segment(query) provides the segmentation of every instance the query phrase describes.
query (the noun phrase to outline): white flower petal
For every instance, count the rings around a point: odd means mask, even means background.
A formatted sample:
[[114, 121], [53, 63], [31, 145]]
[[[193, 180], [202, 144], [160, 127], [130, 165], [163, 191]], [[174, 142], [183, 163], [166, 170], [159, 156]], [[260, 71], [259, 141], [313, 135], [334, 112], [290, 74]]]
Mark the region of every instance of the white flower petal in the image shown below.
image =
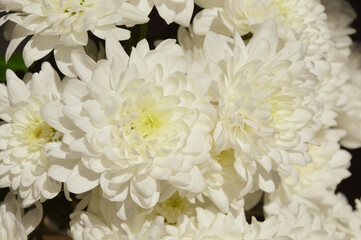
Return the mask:
[[59, 44], [54, 47], [54, 57], [57, 65], [60, 71], [65, 75], [69, 77], [75, 77], [78, 72], [76, 72], [74, 63], [74, 67], [71, 60], [71, 55], [73, 51], [78, 50], [82, 50], [82, 46], [67, 46], [59, 45]]
[[57, 36], [44, 36], [34, 35], [25, 46], [23, 52], [23, 56], [25, 64], [28, 67], [35, 61], [40, 59], [52, 51], [59, 37]]
[[99, 183], [99, 174], [93, 172], [88, 169], [80, 162], [78, 162], [73, 169], [71, 174], [67, 180], [66, 184], [70, 192], [76, 193], [77, 194], [85, 192], [90, 190], [97, 186]]

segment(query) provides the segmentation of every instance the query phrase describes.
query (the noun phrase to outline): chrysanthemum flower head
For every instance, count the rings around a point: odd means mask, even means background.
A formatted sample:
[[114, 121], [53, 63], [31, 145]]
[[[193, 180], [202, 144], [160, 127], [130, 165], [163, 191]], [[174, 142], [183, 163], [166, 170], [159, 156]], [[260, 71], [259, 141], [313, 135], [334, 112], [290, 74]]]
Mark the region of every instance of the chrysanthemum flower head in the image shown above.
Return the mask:
[[351, 155], [340, 147], [339, 142], [341, 138], [345, 135], [345, 132], [341, 130], [328, 129], [317, 132], [315, 139], [320, 145], [311, 145], [309, 148], [309, 152], [312, 158], [312, 163], [304, 167], [297, 167], [299, 175], [297, 179], [292, 176], [285, 177], [283, 180], [283, 187], [285, 191], [291, 191], [290, 195], [296, 195], [313, 202], [317, 202], [322, 200], [326, 194], [324, 193], [328, 191], [332, 192], [335, 191], [337, 185], [344, 179], [350, 176], [350, 172], [346, 169], [350, 166]]
[[106, 1], [96, 0], [17, 0], [8, 2], [2, 0], [0, 4], [4, 10], [11, 12], [1, 18], [0, 25], [9, 20], [6, 26], [7, 37], [10, 41], [6, 54], [8, 60], [19, 44], [28, 36], [33, 36], [24, 47], [23, 54], [25, 65], [30, 66], [34, 61], [43, 57], [54, 49], [55, 58], [58, 66], [63, 73], [70, 76], [74, 76], [74, 70], [70, 63], [70, 52], [75, 49], [80, 49], [88, 43], [88, 31], [90, 31], [99, 38], [104, 39], [107, 32], [111, 32], [119, 40], [124, 40], [130, 38], [130, 31], [122, 28], [118, 28], [117, 25], [121, 25], [132, 26], [136, 24], [144, 23], [148, 21], [147, 14], [128, 1], [108, 0]]
[[328, 44], [329, 34], [326, 22], [326, 15], [323, 7], [318, 0], [297, 0], [293, 1], [281, 0], [228, 0], [224, 1], [215, 1], [209, 5], [201, 1], [201, 6], [206, 8], [196, 15], [194, 22], [194, 29], [196, 33], [204, 35], [210, 30], [231, 37], [235, 28], [241, 36], [245, 36], [255, 32], [263, 22], [271, 19], [275, 21], [279, 29], [280, 33], [279, 37], [286, 42], [296, 40], [302, 40], [304, 44], [308, 46], [307, 55], [314, 59], [319, 59], [323, 56], [321, 53], [328, 49]]
[[37, 226], [40, 222], [42, 218], [42, 208], [41, 204], [37, 203], [35, 208], [28, 211], [24, 215], [24, 208], [23, 210], [21, 204], [12, 193], [8, 193], [5, 198], [5, 199], [0, 205], [0, 236], [2, 240], [9, 240], [13, 239], [20, 240], [26, 240], [28, 234], [32, 232]]
[[342, 140], [341, 139], [341, 144], [346, 147], [352, 149], [361, 147], [361, 128], [359, 123], [361, 119], [361, 114], [359, 110], [361, 106], [361, 79], [360, 75], [361, 71], [361, 45], [356, 44], [352, 46], [352, 54], [350, 55], [348, 64], [344, 67], [348, 77], [347, 81], [340, 87], [340, 91], [338, 93], [343, 102], [337, 106], [335, 108], [338, 115], [336, 119], [338, 124], [337, 128], [346, 130], [346, 134]]
[[[167, 240], [190, 239], [225, 239], [229, 240], [238, 239], [267, 239], [273, 237], [279, 225], [279, 223], [276, 217], [272, 217], [263, 222], [258, 222], [254, 217], [251, 224], [247, 223], [242, 205], [241, 203], [239, 210], [228, 214], [221, 213], [212, 203], [199, 203], [193, 204], [188, 202], [187, 198], [182, 198], [178, 194], [174, 194], [164, 202], [160, 202], [146, 212], [139, 213], [136, 209], [132, 216], [126, 220], [113, 219], [114, 213], [96, 209], [96, 207], [88, 207], [87, 211], [76, 211], [71, 216], [70, 231], [74, 239], [79, 240], [88, 238], [93, 239], [103, 237], [107, 237], [111, 239], [158, 239]], [[90, 200], [93, 206], [97, 205], [105, 204], [111, 208], [119, 209], [118, 203], [103, 199], [99, 199], [96, 195], [94, 201]], [[87, 198], [93, 198], [94, 190], [92, 194], [87, 194]]]
[[280, 203], [275, 201], [270, 201], [264, 208], [265, 214], [268, 218], [273, 217], [277, 217], [279, 225], [277, 227], [275, 235], [281, 237], [281, 236], [287, 239], [310, 239], [310, 238], [319, 240], [326, 239], [337, 239], [335, 235], [334, 229], [331, 228], [324, 222], [317, 206], [313, 206], [295, 201], [288, 205], [280, 205]]
[[43, 201], [55, 197], [60, 190], [62, 184], [48, 177], [49, 159], [43, 150], [50, 144], [54, 144], [61, 145], [62, 134], [53, 128], [45, 122], [40, 113], [42, 106], [52, 101], [59, 99], [62, 89], [62, 85], [59, 77], [50, 64], [46, 62], [42, 65], [42, 69], [39, 73], [35, 73], [31, 76], [27, 75], [25, 81], [20, 80], [11, 70], [7, 70], [7, 86], [2, 84], [0, 87], [1, 100], [0, 105], [0, 117], [5, 121], [0, 128], [0, 143], [1, 156], [0, 167], [2, 170], [0, 174], [0, 185], [3, 187], [10, 187], [13, 191], [17, 191], [22, 199], [24, 205], [28, 205], [38, 200]]
[[209, 61], [215, 63], [213, 74], [214, 84], [213, 90], [218, 99], [218, 118], [213, 135], [215, 142], [215, 148], [216, 154], [233, 148], [235, 159], [234, 167], [239, 175], [248, 186], [244, 193], [260, 189], [269, 192], [275, 191], [279, 175], [295, 174], [294, 164], [304, 166], [311, 161], [308, 151], [307, 143], [312, 142], [314, 133], [320, 127], [317, 119], [321, 110], [314, 97], [314, 89], [318, 81], [316, 77], [305, 69], [303, 60], [304, 50], [302, 43], [296, 42], [288, 44], [282, 50], [277, 50], [277, 29], [274, 22], [268, 21], [260, 27], [246, 47], [238, 34], [234, 34], [234, 40], [228, 40], [213, 33], [206, 35], [204, 46], [204, 52]]
[[[204, 187], [204, 178], [198, 166], [208, 160], [215, 109], [206, 96], [210, 81], [206, 74], [187, 72], [189, 62], [181, 48], [171, 40], [166, 40], [154, 50], [150, 50], [145, 40], [140, 42], [129, 57], [115, 40], [110, 38], [107, 42], [107, 60], [102, 60], [96, 63], [81, 52], [73, 52], [73, 62], [82, 81], [74, 79], [67, 82], [63, 95], [63, 107], [58, 103], [50, 104], [44, 112], [55, 129], [65, 129], [63, 141], [67, 143], [72, 152], [81, 156], [80, 160], [54, 162], [50, 170], [51, 175], [66, 183], [69, 191], [76, 193], [86, 192], [100, 184], [104, 196], [113, 201], [124, 201], [128, 196], [141, 207], [148, 208], [154, 206], [162, 195], [167, 196], [177, 190], [187, 192], [201, 192]], [[57, 122], [59, 118], [66, 118], [68, 122]], [[60, 116], [49, 114], [56, 111]]]

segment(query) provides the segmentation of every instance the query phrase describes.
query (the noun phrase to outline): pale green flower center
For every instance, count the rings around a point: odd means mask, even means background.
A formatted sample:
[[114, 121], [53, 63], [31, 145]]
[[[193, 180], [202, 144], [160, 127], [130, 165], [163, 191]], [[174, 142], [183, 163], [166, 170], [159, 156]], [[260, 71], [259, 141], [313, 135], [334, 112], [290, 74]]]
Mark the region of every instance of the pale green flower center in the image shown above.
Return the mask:
[[132, 129], [134, 129], [143, 134], [143, 137], [146, 137], [154, 133], [162, 126], [162, 122], [160, 118], [154, 112], [148, 111], [143, 111], [142, 113], [138, 115], [134, 122], [132, 124]]
[[176, 224], [179, 216], [182, 214], [184, 214], [187, 209], [190, 208], [189, 203], [186, 199], [180, 197], [178, 193], [175, 193], [174, 195], [165, 201], [157, 204], [155, 207], [154, 212], [155, 212], [159, 215], [164, 217], [166, 223], [171, 224]]
[[52, 142], [60, 141], [63, 135], [47, 124], [42, 118], [38, 112], [33, 112], [32, 115], [30, 110], [28, 113], [30, 115], [19, 117], [23, 120], [16, 119], [12, 126], [15, 135], [17, 135], [19, 140], [23, 146], [27, 146], [30, 152], [42, 151], [43, 145], [47, 143]]
[[222, 165], [225, 164], [233, 164], [234, 160], [234, 153], [233, 149], [231, 149], [223, 151], [218, 154], [213, 155], [214, 159], [219, 163]]
[[53, 138], [55, 133], [55, 130], [47, 124], [41, 119], [40, 120], [31, 122], [25, 130], [28, 142], [30, 147], [34, 149], [34, 148], [38, 148], [43, 146], [45, 144], [52, 141]]
[[282, 0], [275, 0], [276, 5], [277, 4], [280, 11], [282, 15], [287, 16], [287, 15], [289, 11], [289, 9], [286, 3], [286, 1]]

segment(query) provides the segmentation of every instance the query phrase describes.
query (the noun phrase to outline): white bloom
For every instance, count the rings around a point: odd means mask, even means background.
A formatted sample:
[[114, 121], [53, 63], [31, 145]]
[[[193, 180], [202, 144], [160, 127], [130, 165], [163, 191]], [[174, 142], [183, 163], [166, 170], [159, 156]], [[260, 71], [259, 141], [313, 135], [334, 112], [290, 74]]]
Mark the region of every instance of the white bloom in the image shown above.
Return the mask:
[[87, 212], [76, 211], [71, 217], [70, 227], [72, 236], [75, 240], [108, 238], [106, 239], [152, 239], [156, 240], [160, 239], [165, 240], [192, 239], [225, 239], [229, 240], [234, 239], [267, 239], [273, 236], [277, 229], [278, 225], [277, 218], [273, 217], [261, 223], [253, 219], [251, 224], [247, 224], [244, 213], [243, 208], [233, 214], [224, 214], [219, 212], [213, 205], [207, 204], [190, 204], [186, 198], [180, 198], [177, 193], [166, 201], [156, 204], [154, 208], [146, 213], [139, 214], [136, 209], [133, 216], [125, 221], [121, 221], [113, 218], [115, 212], [99, 210], [93, 206], [97, 204], [100, 206], [104, 204], [112, 209], [117, 205], [117, 203], [98, 198], [91, 202], [91, 208], [88, 207]]
[[327, 224], [329, 229], [335, 231], [336, 239], [342, 239], [359, 240], [361, 236], [360, 237], [361, 227], [361, 221], [359, 209], [355, 211], [352, 210], [352, 206], [348, 202], [345, 196], [340, 193], [336, 194], [331, 194], [324, 196], [324, 204], [321, 205], [322, 216], [325, 224]]
[[360, 124], [361, 118], [361, 65], [361, 45], [355, 44], [352, 49], [352, 53], [347, 64], [346, 70], [348, 70], [349, 78], [347, 82], [341, 86], [341, 91], [340, 95], [344, 96], [344, 100], [343, 104], [337, 110], [338, 115], [337, 118], [338, 128], [346, 130], [347, 134], [341, 141], [342, 145], [348, 148], [357, 148], [361, 147], [361, 128]]
[[0, 240], [14, 240], [12, 239], [20, 240], [26, 240], [28, 234], [32, 232], [37, 226], [40, 222], [42, 218], [42, 208], [41, 204], [36, 204], [36, 208], [29, 211], [24, 215], [24, 211], [21, 207], [20, 203], [12, 193], [8, 193], [5, 198], [4, 202], [0, 203]]
[[232, 36], [233, 30], [236, 29], [240, 35], [245, 36], [250, 33], [254, 33], [258, 29], [261, 24], [267, 20], [272, 19], [276, 22], [280, 32], [280, 37], [286, 42], [294, 40], [301, 40], [307, 47], [307, 55], [315, 59], [320, 59], [323, 53], [328, 47], [329, 34], [326, 22], [326, 15], [323, 7], [318, 0], [295, 0], [291, 1], [287, 0], [227, 0], [215, 2], [218, 4], [210, 4], [210, 6], [197, 14], [194, 20], [194, 27], [195, 33], [205, 35], [209, 30], [228, 36]]
[[[329, 70], [321, 72], [317, 70], [322, 69], [315, 63], [316, 71], [315, 71], [322, 80], [317, 88], [317, 98], [322, 104], [324, 108], [324, 111], [321, 117], [323, 128], [335, 127], [341, 121], [337, 118], [338, 113], [342, 119], [344, 105], [351, 107], [351, 106], [355, 96], [356, 89], [352, 89], [349, 93], [342, 91], [346, 89], [349, 84], [345, 84], [350, 80], [350, 72], [349, 65], [357, 64], [355, 60], [354, 63], [350, 63], [349, 56], [351, 51], [350, 47], [352, 43], [350, 36], [355, 30], [349, 27], [355, 16], [355, 12], [348, 3], [344, 1], [335, 0], [333, 1], [325, 0], [321, 2], [325, 5], [327, 16], [327, 23], [331, 36], [329, 43], [330, 47], [325, 56], [328, 62]], [[341, 125], [349, 126], [349, 123], [345, 124], [341, 123]], [[349, 116], [346, 118], [352, 121]]]
[[353, 211], [346, 198], [343, 194], [339, 193], [335, 194], [330, 192], [329, 194], [325, 195], [323, 201], [318, 204], [319, 211], [318, 215], [322, 217], [323, 223], [326, 227], [329, 232], [334, 232], [335, 238], [333, 239], [345, 239], [356, 240], [360, 239], [361, 225], [360, 211], [357, 209]]
[[295, 239], [299, 240], [304, 239], [331, 240], [336, 239], [334, 231], [330, 230], [324, 222], [321, 213], [307, 205], [301, 203], [295, 202], [288, 205], [281, 205], [277, 202], [271, 202], [265, 206], [266, 219], [273, 217], [277, 217], [279, 224], [277, 231], [275, 235], [280, 237], [282, 236], [287, 239]]
[[9, 2], [2, 0], [0, 2], [1, 9], [12, 12], [4, 16], [0, 21], [0, 25], [9, 20], [10, 22], [6, 25], [7, 37], [10, 41], [9, 45], [6, 52], [7, 61], [19, 44], [28, 36], [33, 35], [29, 42], [24, 46], [23, 56], [26, 66], [30, 66], [34, 61], [43, 57], [54, 49], [55, 58], [58, 66], [63, 73], [70, 76], [74, 76], [74, 71], [70, 61], [70, 52], [75, 49], [80, 49], [88, 43], [88, 30], [98, 37], [104, 39], [106, 34], [110, 32], [119, 40], [124, 40], [130, 38], [130, 31], [122, 28], [118, 28], [117, 25], [123, 25], [130, 26], [147, 22], [149, 18], [136, 6], [131, 4], [126, 0], [28, 0], [16, 0]]
[[356, 14], [354, 10], [350, 4], [346, 1], [340, 0], [322, 0], [322, 3], [325, 7], [325, 12], [327, 15], [327, 24], [331, 34], [330, 43], [333, 47], [337, 49], [338, 54], [342, 54], [344, 57], [348, 57], [350, 54], [350, 47], [352, 43], [352, 39], [350, 37], [351, 34], [355, 33], [355, 29], [350, 27], [351, 23], [355, 20]]
[[[313, 189], [314, 195], [319, 197], [316, 200], [308, 199], [301, 197], [296, 194], [287, 196], [284, 191], [280, 191], [267, 195], [264, 209], [267, 216], [280, 216], [281, 218], [286, 217], [281, 226], [277, 234], [283, 233], [286, 235], [295, 236], [299, 236], [293, 239], [302, 239], [301, 236], [305, 236], [307, 240], [311, 236], [320, 236], [320, 239], [360, 239], [361, 225], [361, 217], [359, 211], [353, 211], [346, 198], [340, 193], [336, 194], [331, 191], [326, 191], [326, 189], [316, 185]], [[297, 217], [295, 219], [292, 215]], [[327, 238], [325, 235], [327, 232]], [[291, 212], [294, 214], [289, 214]]]
[[[132, 208], [132, 213], [129, 218], [125, 220], [118, 217], [120, 212], [124, 209], [122, 205], [116, 202], [112, 202], [101, 197], [102, 191], [97, 188], [89, 193], [86, 193], [75, 211], [71, 216], [70, 231], [74, 239], [98, 239], [106, 236], [112, 239], [160, 239], [163, 233], [165, 225], [174, 225], [183, 218], [185, 214], [190, 218], [194, 218], [196, 214], [195, 205], [191, 204], [186, 198], [182, 198], [176, 193], [165, 201], [156, 204], [153, 209], [145, 210], [137, 206], [128, 207]], [[80, 211], [87, 206], [87, 212]]]
[[316, 203], [322, 200], [326, 194], [327, 191], [334, 192], [338, 184], [344, 179], [350, 176], [350, 172], [346, 169], [350, 166], [351, 155], [347, 151], [340, 149], [339, 140], [345, 135], [345, 131], [329, 129], [320, 131], [316, 134], [315, 139], [319, 142], [320, 146], [310, 146], [309, 153], [313, 159], [312, 163], [304, 167], [297, 167], [299, 175], [298, 179], [291, 176], [285, 177], [283, 186], [285, 191], [291, 191], [290, 194], [299, 196], [303, 198]]
[[185, 215], [182, 222], [174, 226], [170, 225], [166, 226], [164, 236], [161, 240], [169, 240], [192, 239], [206, 240], [210, 239], [219, 240], [223, 239], [232, 240], [247, 239], [251, 240], [262, 239], [271, 239], [278, 227], [276, 218], [271, 218], [263, 222], [259, 222], [254, 218], [252, 219], [252, 223], [248, 224], [243, 214], [241, 214], [237, 217], [235, 217], [231, 214], [216, 213], [216, 212], [201, 208], [197, 208], [197, 217], [196, 221], [192, 221]]
[[55, 197], [61, 189], [61, 184], [48, 176], [49, 161], [48, 156], [44, 153], [44, 149], [50, 144], [61, 146], [61, 141], [62, 135], [46, 123], [40, 114], [41, 107], [51, 101], [59, 99], [62, 90], [62, 86], [59, 77], [49, 63], [44, 62], [40, 72], [27, 77], [24, 81], [20, 80], [11, 70], [7, 70], [7, 88], [4, 84], [0, 85], [0, 116], [5, 122], [0, 127], [0, 166], [1, 170], [0, 175], [0, 187], [9, 187], [13, 190], [18, 192], [23, 201], [23, 205], [28, 205], [38, 200], [43, 201]]
[[277, 28], [273, 22], [269, 21], [260, 27], [246, 47], [243, 41], [236, 33], [233, 40], [228, 40], [213, 33], [206, 35], [204, 46], [204, 53], [210, 62], [214, 61], [216, 65], [209, 64], [214, 81], [212, 90], [218, 99], [218, 119], [214, 133], [216, 154], [229, 149], [234, 149], [235, 160], [234, 167], [244, 183], [248, 183], [242, 194], [259, 189], [269, 192], [275, 191], [278, 175], [296, 174], [293, 165], [304, 166], [311, 161], [308, 151], [307, 144], [313, 140], [313, 136], [319, 126], [317, 119], [321, 110], [314, 98], [314, 90], [318, 79], [304, 68], [303, 55], [303, 46], [300, 42], [290, 43], [277, 52]]
[[[74, 79], [68, 82], [63, 93], [64, 108], [60, 103], [49, 104], [44, 110], [44, 114], [53, 127], [64, 132], [63, 141], [68, 144], [73, 153], [81, 155], [81, 159], [53, 162], [49, 172], [54, 178], [66, 183], [70, 192], [79, 193], [85, 192], [100, 184], [105, 197], [113, 201], [124, 201], [128, 196], [141, 207], [148, 208], [154, 206], [160, 198], [168, 197], [175, 191], [201, 193], [204, 188], [204, 178], [198, 166], [209, 159], [211, 144], [211, 134], [215, 114], [215, 110], [206, 94], [210, 84], [210, 79], [207, 74], [187, 72], [188, 61], [180, 47], [171, 40], [164, 41], [154, 50], [150, 51], [146, 41], [140, 41], [129, 58], [115, 39], [107, 39], [106, 51], [108, 60], [102, 60], [96, 63], [81, 52], [73, 52], [73, 62], [82, 81]], [[67, 122], [58, 122], [57, 119], [68, 118]], [[54, 148], [54, 153], [57, 154], [58, 150]], [[57, 112], [58, 116], [51, 114]]]

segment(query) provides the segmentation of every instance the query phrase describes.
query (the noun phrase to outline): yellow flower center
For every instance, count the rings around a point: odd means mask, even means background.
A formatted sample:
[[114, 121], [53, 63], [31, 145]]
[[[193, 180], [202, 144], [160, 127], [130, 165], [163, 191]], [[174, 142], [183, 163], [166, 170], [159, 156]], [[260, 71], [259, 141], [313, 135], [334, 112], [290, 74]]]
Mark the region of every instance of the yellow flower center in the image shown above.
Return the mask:
[[29, 145], [31, 149], [36, 149], [51, 141], [55, 133], [54, 129], [47, 124], [41, 119], [40, 121], [35, 121], [30, 123], [26, 129], [26, 135]]
[[29, 115], [22, 114], [18, 114], [19, 118], [14, 120], [16, 121], [11, 125], [15, 135], [17, 135], [19, 140], [23, 146], [27, 146], [29, 151], [32, 152], [41, 151], [45, 143], [52, 142], [61, 141], [62, 134], [54, 129], [46, 123], [44, 121], [41, 116], [39, 112], [33, 112], [29, 110], [27, 113]]
[[234, 150], [230, 149], [228, 150], [223, 151], [218, 154], [213, 155], [214, 159], [219, 163], [222, 165], [225, 164], [233, 164], [234, 160]]
[[143, 134], [143, 137], [146, 137], [156, 132], [156, 130], [160, 128], [162, 126], [162, 122], [158, 116], [153, 112], [147, 111], [143, 111], [142, 113], [138, 115], [134, 122], [132, 124], [132, 129], [134, 129]]
[[188, 201], [185, 199], [180, 197], [178, 193], [175, 193], [175, 194], [165, 201], [157, 204], [155, 207], [155, 212], [159, 215], [164, 217], [166, 223], [171, 224], [176, 224], [178, 219], [178, 216], [185, 213], [185, 211], [190, 209], [189, 205], [190, 205]]
[[279, 11], [280, 9], [281, 14], [287, 17], [287, 16], [289, 9], [286, 3], [286, 1], [282, 0], [275, 0], [275, 2], [278, 6]]

